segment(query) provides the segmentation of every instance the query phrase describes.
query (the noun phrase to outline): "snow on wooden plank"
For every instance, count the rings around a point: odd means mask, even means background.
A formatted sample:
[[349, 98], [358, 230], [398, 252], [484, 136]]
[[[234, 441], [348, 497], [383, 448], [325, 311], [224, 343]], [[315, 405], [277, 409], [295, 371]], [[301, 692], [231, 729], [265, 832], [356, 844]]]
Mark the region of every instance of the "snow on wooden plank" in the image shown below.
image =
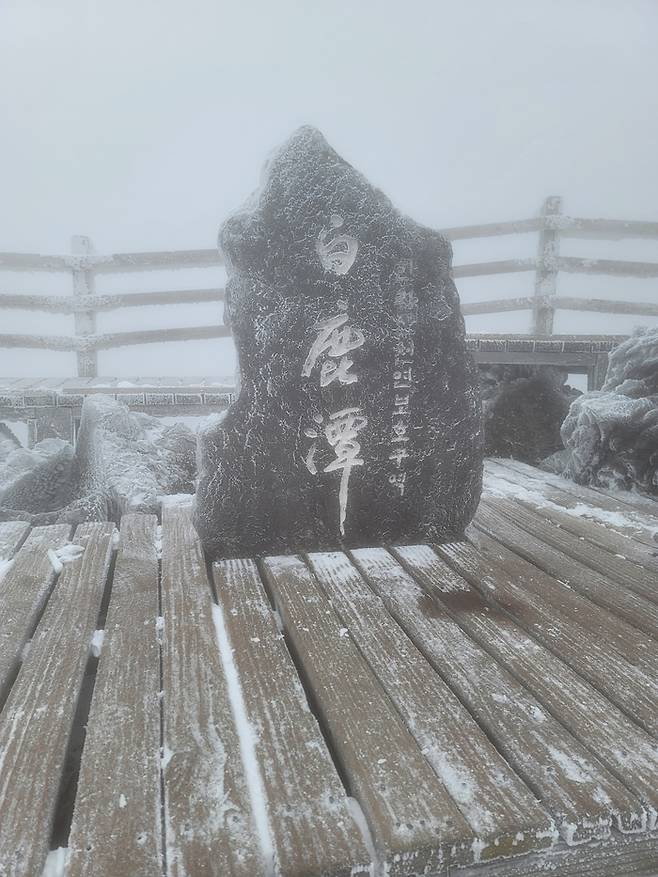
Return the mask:
[[7, 569], [0, 584], [0, 699], [13, 678], [23, 651], [32, 633], [57, 576], [48, 553], [60, 548], [66, 542], [71, 531], [70, 524], [34, 528]]
[[531, 520], [526, 520], [522, 529], [499, 512], [484, 498], [480, 503], [474, 522], [477, 528], [482, 530], [555, 578], [570, 585], [574, 590], [651, 636], [655, 636], [658, 629], [658, 606], [635, 592], [627, 589], [575, 559], [566, 555], [543, 539], [545, 527], [540, 523], [537, 527]]
[[658, 645], [655, 640], [615, 617], [572, 590], [570, 586], [554, 579], [484, 533], [475, 529], [467, 531], [469, 540], [474, 546], [478, 561], [476, 565], [468, 546], [458, 543], [451, 546], [437, 546], [437, 550], [453, 565], [460, 563], [459, 572], [480, 589], [539, 640], [652, 733], [658, 730], [658, 718], [655, 707], [658, 697]]
[[264, 803], [275, 848], [277, 865], [282, 874], [325, 874], [343, 877], [370, 872], [370, 858], [358, 828], [350, 813], [348, 800], [317, 723], [311, 712], [300, 679], [277, 625], [254, 560], [227, 560], [213, 565], [216, 592], [239, 679], [246, 717], [253, 740], [253, 750], [262, 778], [266, 799]]
[[75, 531], [76, 544], [84, 545], [84, 550], [77, 560], [66, 563], [33, 638], [31, 646], [0, 717], [0, 876], [33, 877], [41, 873], [46, 856], [57, 796], [78, 696], [88, 658], [91, 637], [95, 629], [110, 563], [114, 525], [107, 523], [80, 524]]
[[69, 844], [70, 854], [68, 877], [112, 877], [117, 874], [138, 874], [142, 877], [159, 877], [162, 872], [161, 852], [160, 747], [160, 662], [156, 623], [159, 614], [158, 567], [155, 545], [157, 519], [153, 516], [130, 514], [122, 517], [120, 546], [114, 573], [100, 661], [88, 723]]
[[[581, 538], [552, 523], [548, 523], [545, 517], [512, 501], [499, 498], [487, 501], [487, 506], [502, 514], [524, 530], [614, 582], [637, 593], [642, 598], [658, 604], [658, 561], [652, 571], [648, 571], [642, 566], [629, 562], [624, 555], [619, 556], [609, 551], [602, 552], [599, 547], [589, 544], [585, 538]], [[609, 533], [610, 539], [614, 538], [617, 534]], [[655, 550], [658, 556], [658, 543]], [[621, 541], [625, 537], [617, 536]], [[658, 620], [658, 608], [655, 616]]]
[[0, 522], [0, 582], [6, 570], [6, 567], [29, 533], [30, 526], [27, 522], [19, 521], [9, 521], [7, 522]]
[[309, 562], [337, 614], [401, 714], [426, 757], [469, 823], [476, 837], [473, 847], [475, 861], [485, 861], [549, 847], [554, 840], [552, 820], [528, 788], [511, 769], [459, 701], [407, 636], [343, 552], [310, 554]]
[[[410, 568], [468, 634], [485, 648], [541, 701], [542, 705], [557, 718], [640, 799], [647, 812], [647, 828], [655, 829], [658, 809], [658, 750], [651, 736], [642, 730], [564, 661], [564, 648], [558, 644], [557, 655], [527, 636], [526, 629], [501, 610], [496, 601], [497, 582], [506, 580], [507, 569], [492, 563], [479, 548], [466, 543], [435, 546], [442, 559], [432, 553], [422, 554], [415, 552]], [[594, 658], [606, 664], [605, 652], [599, 649]], [[580, 643], [581, 651], [587, 652], [592, 645], [586, 640]], [[520, 606], [530, 607], [536, 597], [532, 595]], [[528, 615], [521, 609], [522, 624], [528, 624]], [[612, 676], [619, 672], [615, 667], [607, 667]], [[454, 569], [446, 567], [445, 558]]]
[[[443, 607], [427, 593], [386, 549], [353, 550], [352, 555], [375, 591], [417, 646], [471, 712], [500, 752], [553, 816], [564, 841], [571, 845], [608, 837], [616, 817], [630, 828], [643, 822], [645, 815], [640, 802], [624, 789], [553, 716], [543, 710], [540, 703], [504, 668], [468, 636]], [[457, 591], [465, 611], [471, 600], [465, 583]], [[413, 547], [405, 550], [405, 564], [413, 555]]]
[[599, 550], [596, 555], [602, 559], [607, 559], [612, 555], [650, 571], [654, 577], [652, 590], [641, 587], [638, 592], [649, 599], [658, 599], [658, 583], [655, 578], [658, 574], [658, 542], [654, 548], [649, 546], [593, 520], [571, 514], [552, 503], [535, 504], [524, 496], [500, 497], [494, 492], [488, 490], [489, 477], [485, 475], [484, 483], [485, 497], [496, 502], [501, 499], [526, 509], [576, 537], [579, 541], [603, 550], [603, 555]]
[[215, 635], [212, 594], [206, 571], [204, 554], [192, 523], [190, 501], [163, 503], [161, 598], [162, 609], [163, 712], [164, 740], [162, 763], [165, 791], [166, 854], [168, 877], [223, 874], [233, 877], [250, 877], [266, 873], [251, 811], [248, 791], [240, 756], [240, 744], [233, 720], [227, 685]]
[[592, 519], [641, 542], [655, 549], [658, 535], [658, 520], [652, 515], [641, 514], [635, 509], [615, 499], [611, 495], [578, 485], [567, 479], [542, 471], [515, 460], [497, 459], [486, 461], [486, 472], [496, 477], [499, 487], [503, 486], [500, 481], [513, 485], [512, 494], [537, 498], [568, 510], [569, 513]]
[[473, 832], [423, 756], [416, 742], [333, 610], [317, 581], [302, 561], [295, 557], [271, 557], [264, 561], [263, 570], [297, 662], [302, 666], [326, 735], [349, 792], [360, 804], [372, 833], [379, 862], [388, 864], [390, 877], [444, 870], [450, 861], [467, 861], [472, 858]]

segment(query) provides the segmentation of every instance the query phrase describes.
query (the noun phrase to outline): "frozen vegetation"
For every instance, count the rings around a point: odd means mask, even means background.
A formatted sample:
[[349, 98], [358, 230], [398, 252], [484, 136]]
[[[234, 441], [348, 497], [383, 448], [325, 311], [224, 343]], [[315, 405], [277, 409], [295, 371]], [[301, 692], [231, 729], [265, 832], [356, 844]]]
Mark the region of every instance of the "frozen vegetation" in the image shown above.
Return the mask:
[[565, 450], [549, 463], [550, 468], [582, 484], [623, 489], [634, 489], [658, 496], [658, 329], [649, 329], [635, 334], [611, 353], [606, 380], [601, 390], [584, 394], [573, 402], [561, 429]]
[[156, 512], [162, 494], [193, 492], [196, 467], [196, 435], [184, 424], [165, 425], [158, 418], [139, 413], [131, 413], [127, 406], [106, 396], [98, 395], [85, 399], [76, 449], [58, 439], [47, 439], [31, 450], [22, 449], [5, 434], [0, 436], [0, 519], [24, 519], [36, 524], [101, 520], [118, 520], [125, 511]]

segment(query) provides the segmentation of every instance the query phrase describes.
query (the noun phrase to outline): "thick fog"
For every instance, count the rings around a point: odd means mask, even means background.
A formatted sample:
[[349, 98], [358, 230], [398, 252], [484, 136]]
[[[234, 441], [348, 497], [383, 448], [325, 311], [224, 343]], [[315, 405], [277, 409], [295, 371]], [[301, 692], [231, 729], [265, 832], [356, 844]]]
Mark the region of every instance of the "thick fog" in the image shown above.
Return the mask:
[[[536, 216], [547, 195], [562, 195], [565, 213], [576, 216], [656, 220], [658, 216], [658, 96], [658, 4], [653, 0], [495, 0], [395, 0], [293, 0], [226, 2], [222, 0], [58, 0], [3, 0], [0, 9], [0, 96], [3, 120], [0, 141], [0, 251], [67, 253], [72, 234], [89, 235], [98, 253], [214, 247], [219, 223], [255, 188], [265, 155], [302, 123], [316, 124], [337, 149], [415, 219], [437, 228]], [[231, 341], [225, 340], [129, 348], [99, 354], [99, 372], [106, 375], [229, 375], [234, 367]], [[203, 305], [100, 315], [98, 331], [220, 322], [221, 307]], [[560, 294], [658, 301], [658, 281], [574, 275], [560, 277]], [[98, 277], [96, 291], [165, 289], [222, 285], [223, 273], [219, 270]], [[0, 349], [0, 375], [73, 375], [74, 354]], [[455, 243], [455, 262], [534, 256], [538, 242], [535, 234]], [[575, 239], [563, 242], [563, 254], [658, 261], [658, 241], [595, 242]], [[462, 280], [457, 284], [463, 301], [532, 294], [534, 276], [528, 273]], [[658, 319], [565, 313], [557, 314], [555, 332], [629, 332], [636, 324], [658, 324]], [[71, 317], [0, 310], [0, 332], [72, 333]], [[1, 272], [0, 292], [71, 292], [71, 276]], [[469, 318], [470, 331], [529, 331], [531, 318], [528, 312]]]

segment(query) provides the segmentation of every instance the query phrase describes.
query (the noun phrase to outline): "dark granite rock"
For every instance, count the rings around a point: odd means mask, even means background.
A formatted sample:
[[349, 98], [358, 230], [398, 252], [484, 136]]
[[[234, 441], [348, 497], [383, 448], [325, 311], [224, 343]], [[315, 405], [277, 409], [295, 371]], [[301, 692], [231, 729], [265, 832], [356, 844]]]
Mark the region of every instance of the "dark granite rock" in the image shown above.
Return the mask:
[[464, 327], [455, 286], [450, 276], [451, 247], [442, 236], [407, 219], [329, 146], [319, 132], [309, 127], [298, 130], [267, 165], [261, 191], [222, 227], [219, 238], [229, 274], [226, 309], [238, 352], [242, 386], [236, 403], [201, 436], [200, 473], [196, 505], [196, 525], [208, 552], [217, 557], [384, 543], [458, 539], [473, 516], [481, 490], [482, 438], [476, 369], [465, 349]]
[[567, 370], [551, 366], [489, 365], [480, 369], [480, 380], [482, 395], [485, 438], [485, 453], [490, 456], [510, 457], [535, 465], [548, 456], [563, 449], [560, 430], [572, 402], [580, 393], [566, 385]]

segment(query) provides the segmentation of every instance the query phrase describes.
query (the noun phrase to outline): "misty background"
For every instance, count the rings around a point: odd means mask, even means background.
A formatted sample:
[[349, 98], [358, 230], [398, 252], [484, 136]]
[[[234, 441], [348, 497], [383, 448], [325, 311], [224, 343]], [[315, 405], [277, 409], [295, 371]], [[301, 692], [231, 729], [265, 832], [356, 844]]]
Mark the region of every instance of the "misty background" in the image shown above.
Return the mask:
[[[451, 0], [360, 0], [290, 0], [227, 2], [223, 0], [58, 0], [0, 0], [0, 196], [0, 252], [69, 253], [72, 234], [89, 235], [98, 253], [215, 247], [219, 224], [255, 189], [265, 156], [302, 123], [316, 124], [335, 148], [416, 220], [436, 228], [536, 217], [546, 196], [562, 195], [564, 212], [573, 216], [658, 220], [658, 3], [654, 0]], [[99, 352], [99, 375], [231, 375], [235, 366], [232, 341], [225, 339], [141, 346]], [[98, 332], [221, 323], [221, 306], [206, 304], [133, 309], [97, 315]], [[139, 291], [224, 285], [222, 268], [98, 276], [95, 292]], [[658, 281], [560, 274], [557, 294], [657, 302]], [[0, 349], [0, 374], [11, 376], [74, 376], [75, 354]], [[537, 234], [454, 242], [455, 263], [536, 256]], [[561, 241], [562, 255], [658, 261], [658, 241], [592, 241], [573, 239]], [[556, 316], [555, 333], [627, 333], [638, 325], [658, 325], [658, 319], [561, 311]], [[533, 294], [533, 272], [457, 280], [463, 302]], [[73, 317], [16, 310], [0, 312], [1, 332], [73, 334]], [[0, 292], [71, 294], [70, 274], [1, 272]], [[469, 332], [530, 331], [529, 311], [467, 318]]]

